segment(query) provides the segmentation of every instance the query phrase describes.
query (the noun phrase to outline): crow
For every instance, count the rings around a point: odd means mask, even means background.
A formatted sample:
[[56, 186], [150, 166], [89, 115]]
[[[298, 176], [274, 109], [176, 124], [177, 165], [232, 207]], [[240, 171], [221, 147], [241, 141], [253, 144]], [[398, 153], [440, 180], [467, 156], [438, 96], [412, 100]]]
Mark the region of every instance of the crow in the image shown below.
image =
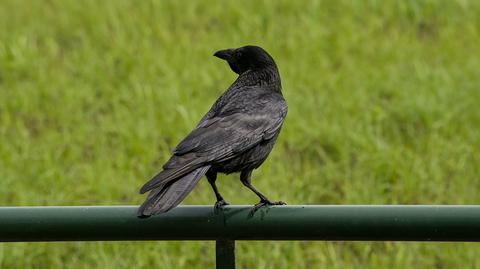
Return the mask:
[[226, 49], [215, 52], [214, 56], [227, 61], [232, 71], [239, 75], [232, 85], [217, 100], [191, 133], [179, 143], [173, 151], [173, 156], [163, 165], [163, 170], [155, 176], [141, 188], [140, 193], [150, 192], [146, 200], [138, 210], [138, 217], [145, 217], [166, 212], [177, 206], [191, 191], [205, 174], [215, 194], [217, 200], [214, 207], [216, 210], [228, 204], [218, 190], [216, 185], [217, 173], [223, 173], [228, 174], [240, 171], [240, 181], [260, 198], [260, 202], [253, 207], [253, 213], [262, 206], [271, 205], [285, 205], [282, 201], [274, 202], [270, 200], [253, 186], [251, 182], [252, 171], [260, 166], [265, 160], [271, 151], [276, 141], [287, 113], [287, 105], [282, 93], [282, 87], [278, 69], [272, 57], [261, 47], [248, 45], [235, 49]]

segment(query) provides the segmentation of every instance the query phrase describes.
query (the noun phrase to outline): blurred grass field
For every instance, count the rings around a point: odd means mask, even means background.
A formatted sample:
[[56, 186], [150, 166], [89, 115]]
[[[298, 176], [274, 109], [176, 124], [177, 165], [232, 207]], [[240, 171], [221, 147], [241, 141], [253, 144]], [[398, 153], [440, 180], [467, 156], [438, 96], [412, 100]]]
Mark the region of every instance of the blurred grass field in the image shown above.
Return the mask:
[[[236, 77], [223, 62], [211, 56], [215, 50], [255, 43], [265, 48], [274, 56], [280, 69], [289, 113], [278, 142], [269, 159], [254, 175], [253, 183], [273, 199], [280, 199], [292, 204], [474, 204], [480, 202], [480, 1], [224, 1], [30, 1], [0, 0], [0, 202], [2, 206], [31, 205], [111, 205], [140, 204], [145, 197], [137, 194], [139, 187], [160, 168], [172, 149], [194, 126], [215, 100]], [[238, 242], [237, 263], [242, 268], [480, 268], [480, 245], [467, 243], [331, 242]], [[0, 268], [214, 268], [214, 242], [78, 242], [74, 243], [18, 243], [0, 244]], [[258, 198], [240, 184], [238, 175], [220, 176], [219, 189], [232, 204], [254, 204]], [[214, 204], [214, 196], [207, 182], [202, 181], [183, 204]]]

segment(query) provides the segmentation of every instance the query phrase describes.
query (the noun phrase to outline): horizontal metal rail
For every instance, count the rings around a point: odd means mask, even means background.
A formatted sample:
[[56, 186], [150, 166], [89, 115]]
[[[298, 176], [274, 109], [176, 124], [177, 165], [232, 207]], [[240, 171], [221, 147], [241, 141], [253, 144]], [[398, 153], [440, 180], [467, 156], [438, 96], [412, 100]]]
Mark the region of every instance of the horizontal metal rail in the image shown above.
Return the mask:
[[92, 206], [70, 207], [0, 207], [0, 242], [50, 241], [163, 240], [215, 240], [229, 244], [235, 240], [335, 240], [396, 241], [480, 241], [480, 206], [330, 206], [275, 206], [261, 209], [252, 215], [250, 206], [228, 206], [216, 213], [211, 206], [181, 206], [164, 214], [145, 219], [136, 218], [137, 206]]

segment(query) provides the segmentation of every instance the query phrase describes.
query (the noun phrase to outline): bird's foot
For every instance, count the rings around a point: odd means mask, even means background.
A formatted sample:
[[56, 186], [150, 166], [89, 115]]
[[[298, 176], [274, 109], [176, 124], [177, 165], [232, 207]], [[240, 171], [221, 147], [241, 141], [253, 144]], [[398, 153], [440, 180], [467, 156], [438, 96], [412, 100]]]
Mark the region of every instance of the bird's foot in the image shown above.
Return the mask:
[[227, 205], [228, 205], [230, 204], [226, 202], [226, 201], [222, 199], [223, 200], [219, 200], [215, 203], [214, 208], [215, 213], [218, 213], [220, 209]]
[[259, 209], [266, 206], [275, 205], [286, 205], [286, 203], [282, 201], [275, 201], [273, 202], [269, 200], [261, 200], [259, 203], [255, 204], [251, 211], [252, 216], [258, 209]]

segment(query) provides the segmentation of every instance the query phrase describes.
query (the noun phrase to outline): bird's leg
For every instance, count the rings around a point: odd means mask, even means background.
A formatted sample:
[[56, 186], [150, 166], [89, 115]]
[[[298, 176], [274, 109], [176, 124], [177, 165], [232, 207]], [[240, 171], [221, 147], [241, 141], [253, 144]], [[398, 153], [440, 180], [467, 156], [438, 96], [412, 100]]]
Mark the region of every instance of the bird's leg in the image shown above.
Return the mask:
[[260, 202], [254, 205], [252, 212], [253, 213], [259, 209], [260, 208], [269, 205], [286, 205], [286, 203], [282, 201], [271, 201], [263, 194], [254, 187], [251, 183], [251, 176], [252, 170], [245, 170], [241, 172], [240, 179], [243, 184], [244, 185], [251, 190], [260, 198]]
[[215, 210], [217, 210], [222, 207], [229, 204], [224, 200], [224, 199], [219, 192], [215, 183], [216, 182], [217, 174], [216, 172], [207, 172], [206, 176], [215, 194], [217, 200], [214, 206]]

